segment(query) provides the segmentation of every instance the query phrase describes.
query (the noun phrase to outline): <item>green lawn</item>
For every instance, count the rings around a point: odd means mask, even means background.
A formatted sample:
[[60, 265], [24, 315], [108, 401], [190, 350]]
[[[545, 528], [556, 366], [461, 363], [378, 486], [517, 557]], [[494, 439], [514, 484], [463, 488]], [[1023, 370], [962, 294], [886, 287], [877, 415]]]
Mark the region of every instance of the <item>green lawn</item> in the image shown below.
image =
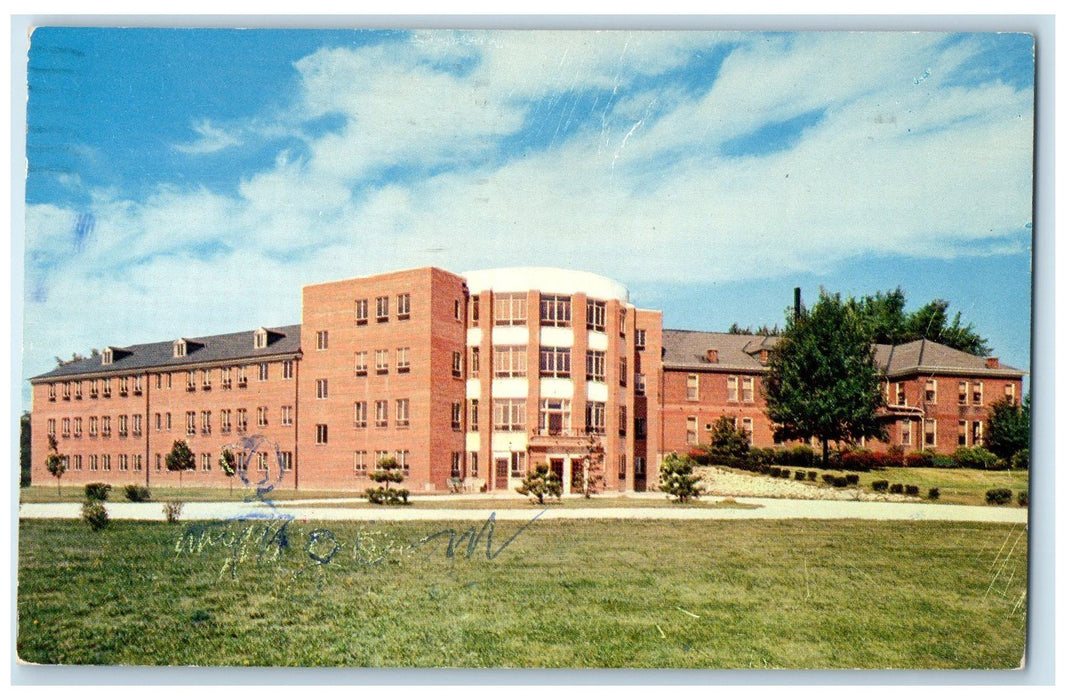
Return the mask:
[[[203, 487], [154, 487], [150, 488], [152, 501], [179, 500], [187, 502], [222, 501], [241, 501], [253, 491], [249, 488], [240, 488], [236, 486], [231, 490], [227, 488]], [[54, 483], [46, 485], [37, 485], [20, 488], [20, 503], [80, 502], [84, 500], [84, 485], [64, 484], [60, 495]], [[273, 492], [271, 497], [275, 500], [347, 498], [362, 496], [362, 491], [337, 491], [278, 489]], [[125, 502], [124, 484], [113, 484], [108, 500], [112, 502]]]
[[35, 520], [20, 522], [17, 653], [24, 661], [67, 664], [520, 667], [856, 668], [1014, 668], [1021, 662], [1025, 634], [1026, 534], [1024, 527], [971, 523], [772, 521], [687, 522], [635, 521], [535, 521], [500, 552], [520, 524], [499, 523], [492, 545], [496, 557], [486, 558], [483, 538], [470, 558], [463, 540], [449, 558], [444, 540], [415, 549], [404, 546], [449, 526], [441, 523], [291, 523], [287, 528], [288, 548], [255, 545], [278, 535], [276, 524], [207, 524], [215, 539], [182, 538], [188, 525], [121, 521], [96, 534], [77, 521]]
[[[529, 498], [466, 498], [459, 496], [445, 500], [436, 499], [430, 500], [420, 499], [416, 493], [407, 507], [417, 509], [474, 509], [479, 510], [528, 509], [533, 513], [542, 508], [571, 510], [589, 508], [657, 508], [668, 507], [672, 509], [699, 508], [728, 508], [753, 509], [762, 507], [755, 504], [739, 502], [731, 498], [709, 497], [684, 503], [674, 503], [663, 493], [657, 498], [630, 498], [614, 495], [589, 499], [578, 497], [568, 497], [561, 500], [549, 499], [542, 505], [533, 503]], [[319, 501], [301, 502], [301, 507], [324, 507], [381, 509], [389, 507], [372, 504], [364, 500], [353, 502], [328, 499]]]

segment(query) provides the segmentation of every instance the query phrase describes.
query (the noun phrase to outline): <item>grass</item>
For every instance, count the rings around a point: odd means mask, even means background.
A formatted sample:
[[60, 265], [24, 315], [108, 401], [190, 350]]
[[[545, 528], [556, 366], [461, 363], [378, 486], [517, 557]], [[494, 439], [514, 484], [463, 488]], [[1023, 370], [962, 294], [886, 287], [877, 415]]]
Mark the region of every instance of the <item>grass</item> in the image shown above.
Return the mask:
[[[1026, 528], [974, 523], [771, 521], [692, 522], [630, 521], [536, 521], [493, 558], [486, 558], [483, 539], [470, 558], [462, 540], [451, 558], [443, 541], [413, 550], [404, 546], [449, 525], [438, 523], [290, 523], [287, 548], [254, 546], [273, 525], [260, 523], [242, 540], [243, 523], [208, 525], [215, 540], [176, 550], [187, 525], [120, 521], [96, 534], [77, 521], [36, 520], [20, 522], [17, 650], [21, 660], [40, 663], [89, 664], [287, 666], [818, 668], [1016, 668], [1025, 640]], [[494, 551], [521, 526], [502, 522], [493, 538]]]
[[[612, 496], [589, 499], [570, 497], [561, 500], [547, 499], [543, 505], [533, 503], [528, 498], [464, 498], [460, 496], [446, 500], [424, 500], [412, 495], [408, 508], [421, 509], [474, 509], [478, 510], [529, 509], [532, 515], [535, 511], [544, 508], [569, 510], [591, 508], [664, 508], [678, 509], [693, 508], [708, 509], [725, 508], [754, 509], [762, 506], [718, 497], [710, 497], [681, 504], [669, 501], [664, 493], [660, 498], [628, 498], [624, 496]], [[353, 502], [332, 500], [301, 502], [301, 506], [311, 507], [366, 508], [383, 508], [363, 500]]]
[[[213, 501], [218, 502], [241, 501], [253, 491], [248, 488], [241, 488], [235, 485], [233, 489], [212, 487], [150, 487], [152, 501], [181, 500], [187, 502], [202, 502]], [[84, 498], [84, 485], [67, 484], [63, 486], [61, 494], [57, 493], [56, 485], [54, 483], [47, 485], [34, 485], [20, 489], [20, 503], [82, 502]], [[271, 493], [274, 500], [347, 498], [360, 497], [363, 491], [339, 491], [278, 489]], [[113, 484], [107, 501], [114, 502], [125, 502], [124, 484]]]

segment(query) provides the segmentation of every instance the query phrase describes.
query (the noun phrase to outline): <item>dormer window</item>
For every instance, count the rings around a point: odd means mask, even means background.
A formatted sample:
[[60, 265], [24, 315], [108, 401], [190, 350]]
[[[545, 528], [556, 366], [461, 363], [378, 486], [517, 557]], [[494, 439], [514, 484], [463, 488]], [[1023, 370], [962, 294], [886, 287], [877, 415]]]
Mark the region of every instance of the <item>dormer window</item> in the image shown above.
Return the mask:
[[111, 365], [113, 362], [113, 352], [111, 348], [105, 348], [102, 353], [102, 365]]
[[178, 358], [185, 357], [187, 354], [187, 345], [186, 340], [182, 339], [175, 342], [173, 346], [173, 357]]
[[266, 330], [261, 328], [254, 333], [254, 349], [263, 349], [267, 347], [268, 341], [268, 335]]

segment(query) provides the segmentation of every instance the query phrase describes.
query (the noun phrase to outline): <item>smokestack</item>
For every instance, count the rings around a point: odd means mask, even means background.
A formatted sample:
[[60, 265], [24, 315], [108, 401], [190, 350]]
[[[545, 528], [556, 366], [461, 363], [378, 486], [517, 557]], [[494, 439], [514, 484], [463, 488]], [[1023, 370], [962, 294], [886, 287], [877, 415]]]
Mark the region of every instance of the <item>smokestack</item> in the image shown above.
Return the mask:
[[801, 287], [794, 287], [794, 312], [797, 317], [802, 314], [801, 291]]

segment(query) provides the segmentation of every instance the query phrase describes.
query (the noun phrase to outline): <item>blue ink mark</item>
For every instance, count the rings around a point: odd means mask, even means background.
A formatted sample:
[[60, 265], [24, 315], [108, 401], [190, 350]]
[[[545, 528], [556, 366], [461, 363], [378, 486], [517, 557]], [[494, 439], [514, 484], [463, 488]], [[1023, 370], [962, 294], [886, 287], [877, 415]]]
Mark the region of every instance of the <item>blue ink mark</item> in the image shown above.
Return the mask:
[[78, 215], [75, 223], [74, 232], [74, 248], [76, 252], [81, 252], [84, 248], [86, 241], [95, 229], [95, 217], [90, 213], [86, 212]]
[[457, 548], [466, 540], [466, 555], [468, 559], [473, 557], [482, 537], [485, 537], [485, 555], [487, 560], [493, 560], [504, 550], [526, 529], [530, 526], [548, 510], [544, 509], [535, 515], [531, 520], [524, 524], [508, 539], [501, 544], [499, 548], [493, 551], [492, 546], [496, 515], [494, 510], [490, 515], [478, 533], [476, 526], [472, 526], [457, 536], [454, 528], [445, 529], [425, 537], [413, 544], [415, 548], [420, 547], [444, 536], [448, 536], [448, 544], [446, 550], [447, 559], [455, 559]]
[[927, 68], [924, 72], [922, 76], [914, 79], [914, 84], [919, 85], [931, 76], [931, 70]]

